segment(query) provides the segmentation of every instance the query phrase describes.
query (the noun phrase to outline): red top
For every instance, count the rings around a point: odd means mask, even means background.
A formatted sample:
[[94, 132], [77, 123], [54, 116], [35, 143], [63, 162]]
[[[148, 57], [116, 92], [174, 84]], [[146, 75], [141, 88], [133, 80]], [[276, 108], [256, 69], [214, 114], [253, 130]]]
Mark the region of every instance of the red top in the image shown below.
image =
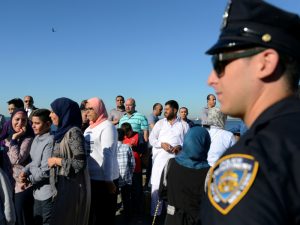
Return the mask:
[[142, 172], [141, 165], [141, 161], [139, 153], [137, 151], [138, 144], [138, 140], [139, 136], [137, 132], [134, 132], [133, 136], [129, 138], [126, 135], [123, 141], [124, 144], [127, 144], [131, 146], [133, 151], [133, 153], [135, 160], [135, 167], [134, 172], [136, 173], [140, 173]]

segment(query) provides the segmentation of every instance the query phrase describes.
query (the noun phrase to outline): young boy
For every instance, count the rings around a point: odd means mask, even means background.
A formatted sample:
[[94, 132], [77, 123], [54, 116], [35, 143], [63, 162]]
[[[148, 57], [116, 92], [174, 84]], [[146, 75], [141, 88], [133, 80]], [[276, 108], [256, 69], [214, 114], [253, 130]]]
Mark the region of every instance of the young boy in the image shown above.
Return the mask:
[[143, 197], [142, 176], [142, 168], [141, 164], [139, 140], [139, 135], [138, 133], [133, 131], [131, 124], [130, 124], [126, 122], [121, 125], [121, 129], [123, 129], [125, 133], [125, 136], [123, 142], [124, 144], [128, 144], [132, 149], [133, 151], [133, 155], [135, 159], [135, 168], [133, 173], [132, 184], [132, 194], [133, 198], [132, 200], [134, 207], [132, 212], [138, 215], [142, 213], [143, 211]]
[[49, 224], [50, 218], [51, 216], [53, 191], [49, 182], [49, 177], [48, 158], [51, 157], [54, 141], [54, 137], [50, 133], [50, 128], [52, 123], [50, 117], [50, 111], [46, 109], [38, 109], [32, 113], [32, 127], [36, 136], [35, 137], [31, 146], [30, 153], [31, 158], [32, 162], [25, 167], [23, 173], [21, 173], [20, 178], [24, 183], [29, 182], [33, 184], [34, 208], [34, 219], [35, 225], [42, 225]]
[[131, 216], [132, 206], [132, 199], [131, 201], [132, 195], [131, 189], [132, 183], [132, 179], [133, 173], [135, 166], [135, 162], [132, 151], [131, 147], [127, 144], [122, 143], [124, 139], [125, 135], [125, 133], [123, 129], [119, 128], [117, 129], [118, 133], [118, 143], [117, 158], [119, 166], [120, 174], [119, 182], [119, 186], [121, 190], [121, 194], [123, 205], [125, 218], [126, 222], [129, 222]]

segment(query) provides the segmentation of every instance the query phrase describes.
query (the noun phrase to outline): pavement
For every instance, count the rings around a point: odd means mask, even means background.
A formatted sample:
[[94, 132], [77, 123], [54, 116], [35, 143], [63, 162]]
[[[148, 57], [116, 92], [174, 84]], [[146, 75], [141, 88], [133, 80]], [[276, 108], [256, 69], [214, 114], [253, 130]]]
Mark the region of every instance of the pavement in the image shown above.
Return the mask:
[[[116, 225], [152, 225], [152, 222], [153, 218], [149, 215], [139, 215], [133, 216], [133, 217], [129, 223], [126, 223], [122, 215], [116, 215]], [[164, 219], [160, 218], [159, 217], [156, 221], [155, 225], [163, 225], [164, 223]]]
[[[118, 204], [120, 205], [119, 209], [116, 214], [116, 225], [152, 225], [153, 217], [150, 216], [150, 195], [151, 195], [149, 190], [145, 190], [147, 191], [144, 191], [144, 200], [143, 209], [141, 213], [133, 215], [132, 218], [129, 223], [125, 221], [124, 217], [122, 214], [121, 199], [119, 195], [118, 197]], [[155, 225], [163, 225], [164, 223], [164, 218], [161, 218], [157, 217]]]
[[[146, 175], [146, 171], [143, 171], [143, 183], [144, 189], [143, 194], [144, 198], [143, 203], [143, 209], [140, 211], [144, 211], [138, 215], [133, 215], [132, 218], [129, 223], [126, 223], [126, 222], [123, 215], [122, 214], [122, 209], [121, 205], [122, 205], [121, 201], [121, 197], [122, 196], [118, 195], [118, 200], [117, 200], [119, 207], [119, 208], [116, 214], [116, 225], [152, 225], [153, 217], [152, 218], [150, 214], [151, 196], [151, 188], [149, 187], [145, 188]], [[163, 225], [164, 223], [164, 216], [163, 218], [157, 217], [155, 225]]]
[[152, 223], [150, 216], [143, 215], [139, 216], [133, 216], [132, 220], [128, 223], [126, 223], [122, 215], [117, 215], [116, 218], [116, 223], [114, 224], [119, 225], [151, 225]]

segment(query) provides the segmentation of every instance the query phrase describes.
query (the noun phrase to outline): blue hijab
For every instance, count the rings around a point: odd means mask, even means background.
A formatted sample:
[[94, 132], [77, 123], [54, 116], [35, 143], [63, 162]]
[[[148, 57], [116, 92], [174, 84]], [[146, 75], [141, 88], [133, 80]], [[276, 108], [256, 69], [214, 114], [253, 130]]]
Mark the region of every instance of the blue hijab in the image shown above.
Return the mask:
[[195, 127], [190, 128], [184, 138], [183, 147], [182, 151], [175, 157], [176, 162], [182, 166], [194, 169], [200, 169], [209, 167], [209, 165], [207, 161], [207, 154], [209, 150], [211, 142], [209, 133], [208, 132], [205, 128], [198, 126], [193, 126]]
[[53, 112], [59, 117], [59, 124], [58, 124], [56, 132], [54, 134], [54, 139], [56, 142], [60, 142], [63, 138], [65, 134], [70, 128], [75, 127], [81, 128], [82, 121], [81, 112], [78, 104], [74, 101], [70, 99], [63, 97], [55, 100], [51, 103], [51, 107]]

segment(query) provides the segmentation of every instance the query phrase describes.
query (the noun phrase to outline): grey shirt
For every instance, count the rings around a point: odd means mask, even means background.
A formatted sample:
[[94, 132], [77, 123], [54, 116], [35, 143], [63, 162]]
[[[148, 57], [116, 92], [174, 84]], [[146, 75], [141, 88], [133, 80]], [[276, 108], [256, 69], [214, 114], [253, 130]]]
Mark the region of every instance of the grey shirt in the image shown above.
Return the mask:
[[[115, 120], [116, 119], [120, 120], [120, 118], [126, 113], [125, 109], [124, 111], [121, 111], [117, 109], [112, 109], [109, 114], [108, 120], [111, 121]], [[117, 123], [115, 126], [117, 128], [119, 127]]]
[[48, 158], [50, 158], [52, 154], [54, 143], [54, 137], [49, 132], [44, 134], [36, 136], [33, 141], [31, 146], [30, 153], [31, 158], [32, 162], [27, 165], [24, 169], [24, 172], [29, 175], [30, 182], [34, 185], [33, 188], [34, 188], [33, 195], [35, 199], [41, 201], [46, 200], [53, 196], [54, 193], [49, 182], [49, 177]]
[[159, 117], [154, 115], [152, 112], [148, 117], [147, 119], [148, 119], [149, 128], [149, 132], [151, 132], [152, 128], [151, 130], [150, 124], [155, 124], [159, 119]]

